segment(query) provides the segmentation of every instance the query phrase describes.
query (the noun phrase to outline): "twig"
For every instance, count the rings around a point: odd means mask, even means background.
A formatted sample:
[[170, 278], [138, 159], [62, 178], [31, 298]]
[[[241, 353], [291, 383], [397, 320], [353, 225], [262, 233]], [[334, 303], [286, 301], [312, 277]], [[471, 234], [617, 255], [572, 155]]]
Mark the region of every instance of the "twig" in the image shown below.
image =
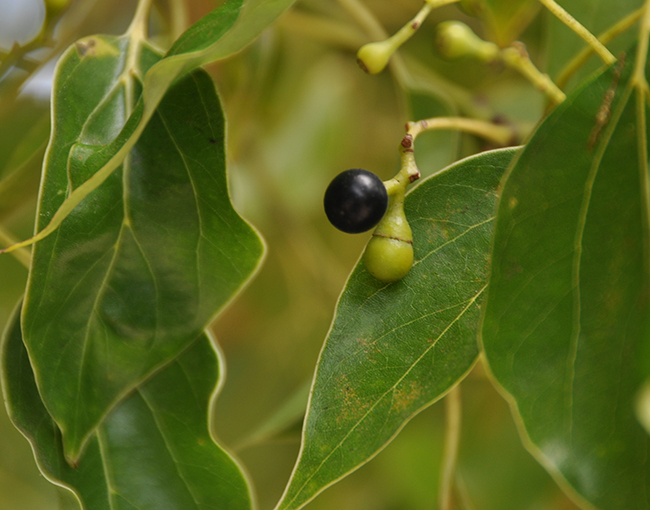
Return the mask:
[[423, 131], [444, 129], [461, 131], [481, 137], [494, 142], [499, 145], [505, 146], [512, 142], [516, 135], [512, 128], [502, 125], [498, 125], [485, 121], [460, 117], [434, 117], [434, 118], [407, 123], [407, 134], [411, 135], [413, 140]]

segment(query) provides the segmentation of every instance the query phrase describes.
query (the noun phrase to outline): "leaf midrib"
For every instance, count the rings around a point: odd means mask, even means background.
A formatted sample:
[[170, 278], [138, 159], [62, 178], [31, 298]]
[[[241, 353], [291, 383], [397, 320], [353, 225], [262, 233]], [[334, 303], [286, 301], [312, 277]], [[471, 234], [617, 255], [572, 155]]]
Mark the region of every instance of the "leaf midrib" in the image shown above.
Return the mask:
[[575, 366], [577, 359], [579, 339], [581, 332], [581, 302], [580, 279], [580, 267], [582, 259], [582, 243], [594, 184], [604, 156], [621, 116], [627, 105], [634, 87], [629, 80], [624, 89], [623, 95], [612, 114], [597, 148], [585, 185], [578, 226], [574, 240], [574, 253], [572, 271], [573, 305], [573, 319], [571, 337], [567, 359], [567, 382], [565, 391], [566, 397], [565, 405], [568, 412], [568, 420], [566, 434], [571, 445], [573, 441], [573, 415], [574, 411], [573, 396], [575, 389]]
[[[128, 229], [145, 262], [156, 289], [158, 289], [156, 277], [131, 225], [128, 194], [129, 188], [127, 184], [131, 167], [131, 158], [128, 154], [122, 164], [122, 201], [123, 215], [117, 239], [114, 245], [111, 260], [95, 296], [92, 307], [87, 319], [82, 346], [82, 354], [75, 395], [73, 424], [75, 433], [78, 429], [78, 417], [80, 408], [84, 407], [84, 397], [81, 391], [83, 376], [87, 366], [86, 357], [90, 334], [95, 316], [100, 317], [100, 311], [97, 306], [104, 296], [108, 288], [108, 283], [113, 275], [115, 266], [119, 258], [125, 232]], [[114, 84], [98, 103], [93, 112], [94, 113], [119, 86], [123, 86], [126, 91], [124, 98], [126, 115], [123, 124], [127, 121], [137, 100], [132, 93], [134, 82], [139, 80], [137, 57], [140, 53], [141, 41], [131, 41], [127, 45], [127, 52], [124, 58], [124, 69], [116, 78]], [[95, 428], [99, 425], [109, 412], [108, 408], [99, 418], [93, 428], [87, 431], [80, 443], [81, 446], [90, 436]], [[154, 343], [158, 333], [158, 307], [154, 306], [156, 313], [154, 333]], [[92, 116], [89, 116], [83, 126], [79, 136], [81, 136]], [[132, 39], [129, 34], [115, 39], [127, 38]], [[57, 242], [59, 237], [57, 228]], [[119, 397], [112, 401], [118, 401]]]
[[461, 318], [477, 300], [487, 287], [487, 284], [477, 292], [475, 296], [468, 301], [467, 304], [454, 320], [450, 322], [440, 334], [422, 353], [396, 382], [378, 398], [350, 429], [346, 435], [341, 440], [320, 463], [311, 474], [298, 489], [294, 497], [281, 508], [290, 508], [292, 504], [300, 495], [305, 487], [316, 475], [326, 463], [333, 454], [340, 449], [350, 436], [360, 425], [374, 410], [387, 395], [394, 391], [397, 387], [420, 362], [436, 345], [452, 326], [458, 322]]

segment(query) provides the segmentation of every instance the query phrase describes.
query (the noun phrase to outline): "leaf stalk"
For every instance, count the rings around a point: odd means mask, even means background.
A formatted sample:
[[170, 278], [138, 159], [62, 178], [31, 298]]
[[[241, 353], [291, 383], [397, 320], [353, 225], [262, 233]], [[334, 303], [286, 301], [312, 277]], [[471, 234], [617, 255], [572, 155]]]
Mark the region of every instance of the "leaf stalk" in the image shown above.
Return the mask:
[[457, 130], [478, 136], [502, 146], [506, 146], [512, 143], [516, 136], [514, 129], [508, 126], [502, 125], [498, 125], [485, 121], [460, 117], [436, 117], [415, 122], [409, 122], [407, 125], [407, 133], [415, 140], [419, 134], [425, 131], [446, 129], [451, 130]]
[[[642, 7], [626, 16], [597, 37], [602, 44], [607, 44], [635, 24], [644, 14], [644, 8]], [[595, 51], [593, 47], [587, 46], [580, 51], [564, 68], [558, 76], [555, 81], [557, 85], [560, 89], [564, 89], [570, 79], [580, 67], [582, 67], [588, 59]]]
[[[644, 260], [649, 261], [650, 247], [648, 238], [650, 230], [650, 179], [648, 172], [647, 128], [646, 109], [650, 90], [645, 73], [646, 64], [648, 55], [648, 40], [650, 36], [650, 0], [646, 0], [643, 7], [643, 15], [639, 33], [639, 47], [637, 52], [633, 74], [631, 82], [635, 89], [636, 109], [636, 129], [638, 144], [638, 154], [641, 190], [644, 204], [643, 213], [643, 218], [646, 235], [644, 239]], [[650, 274], [650, 268], [646, 262], [645, 270]]]
[[[31, 264], [31, 256], [30, 251], [25, 248], [21, 248], [13, 251], [12, 254], [16, 260], [22, 264], [25, 268], [29, 269]], [[17, 243], [17, 239], [13, 237], [10, 233], [6, 231], [2, 225], [0, 225], [0, 244], [7, 246], [13, 245]]]
[[452, 510], [453, 506], [453, 498], [452, 500], [454, 475], [456, 468], [461, 430], [462, 411], [460, 386], [456, 385], [447, 395], [445, 399], [445, 434], [443, 450], [443, 459], [440, 489], [440, 497], [439, 506], [440, 510]]
[[548, 10], [586, 42], [602, 59], [605, 63], [609, 65], [613, 64], [617, 60], [614, 56], [598, 39], [563, 8], [553, 0], [539, 0]]
[[635, 65], [632, 78], [632, 84], [636, 87], [642, 88], [647, 95], [648, 85], [645, 74], [645, 70], [648, 54], [648, 40], [650, 36], [650, 0], [646, 0], [643, 7], [643, 14], [639, 34], [639, 44], [636, 56]]
[[543, 73], [533, 64], [523, 43], [516, 41], [509, 47], [502, 50], [500, 54], [501, 60], [509, 67], [519, 72], [539, 90], [545, 94], [552, 101], [556, 104], [562, 103], [567, 98], [563, 91], [552, 81], [548, 75]]

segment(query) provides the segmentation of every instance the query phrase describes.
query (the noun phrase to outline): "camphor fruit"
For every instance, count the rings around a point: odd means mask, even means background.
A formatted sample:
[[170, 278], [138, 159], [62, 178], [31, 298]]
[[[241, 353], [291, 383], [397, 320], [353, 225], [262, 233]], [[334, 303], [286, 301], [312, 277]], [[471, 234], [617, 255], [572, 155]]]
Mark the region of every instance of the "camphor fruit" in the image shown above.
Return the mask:
[[383, 283], [391, 283], [399, 280], [408, 274], [414, 261], [412, 232], [404, 213], [405, 186], [419, 178], [420, 174], [415, 163], [412, 148], [412, 136], [407, 134], [401, 144], [402, 164], [400, 172], [391, 180], [383, 183], [374, 173], [359, 169], [347, 170], [333, 179], [326, 191], [324, 201], [326, 215], [332, 224], [338, 229], [348, 233], [359, 233], [376, 227], [363, 255], [363, 261], [370, 274]]
[[346, 233], [360, 233], [369, 230], [377, 225], [385, 214], [388, 203], [388, 195], [384, 184], [376, 174], [363, 169], [350, 169], [341, 173], [332, 180], [325, 193], [324, 200], [325, 213], [333, 226]]
[[376, 74], [382, 71], [386, 66], [390, 58], [399, 46], [398, 42], [391, 38], [377, 42], [369, 43], [361, 47], [357, 54], [357, 61], [360, 67], [369, 74]]
[[363, 257], [364, 263], [368, 271], [378, 280], [385, 283], [391, 283], [402, 279], [411, 269], [413, 262], [413, 243], [412, 232], [404, 213], [404, 193], [399, 193], [391, 196], [387, 212], [375, 231], [365, 250]]
[[499, 48], [493, 43], [488, 42], [481, 39], [466, 25], [459, 21], [446, 21], [437, 25], [435, 32], [435, 46], [438, 53], [444, 58], [448, 60], [453, 60], [466, 57], [474, 58], [486, 62], [494, 61], [499, 55]]

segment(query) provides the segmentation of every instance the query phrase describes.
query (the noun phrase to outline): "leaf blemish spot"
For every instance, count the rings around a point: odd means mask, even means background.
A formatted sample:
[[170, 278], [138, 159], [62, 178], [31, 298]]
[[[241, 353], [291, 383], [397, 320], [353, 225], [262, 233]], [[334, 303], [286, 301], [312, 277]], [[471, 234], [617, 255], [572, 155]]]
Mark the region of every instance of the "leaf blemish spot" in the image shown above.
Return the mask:
[[82, 56], [84, 56], [91, 50], [96, 46], [96, 40], [92, 38], [82, 41], [78, 41], [75, 45], [79, 54]]
[[612, 81], [609, 87], [605, 93], [601, 104], [596, 115], [594, 127], [591, 132], [588, 144], [589, 149], [592, 150], [599, 138], [602, 130], [608, 124], [611, 113], [611, 106], [616, 93], [622, 70], [625, 63], [625, 54], [622, 54], [615, 69], [613, 71]]
[[393, 393], [393, 403], [391, 407], [391, 411], [400, 412], [406, 409], [414, 403], [422, 394], [422, 386], [416, 381], [410, 381], [408, 388], [396, 388]]

